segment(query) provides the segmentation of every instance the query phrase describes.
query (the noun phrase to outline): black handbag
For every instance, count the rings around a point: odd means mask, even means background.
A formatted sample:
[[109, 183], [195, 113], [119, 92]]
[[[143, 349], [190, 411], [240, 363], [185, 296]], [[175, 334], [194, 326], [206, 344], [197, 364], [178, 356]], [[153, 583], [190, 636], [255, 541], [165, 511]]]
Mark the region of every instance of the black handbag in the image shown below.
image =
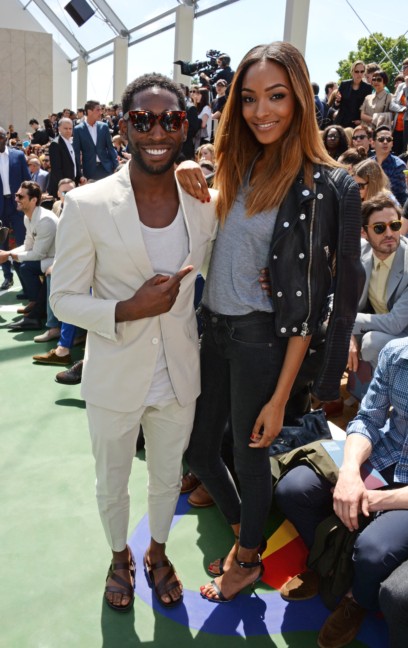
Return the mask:
[[2, 225], [2, 221], [0, 221], [0, 245], [2, 245], [6, 240], [9, 232], [9, 228], [5, 226]]
[[331, 439], [332, 437], [326, 418], [324, 411], [322, 409], [318, 409], [305, 414], [302, 418], [302, 424], [298, 426], [283, 426], [280, 433], [269, 447], [269, 456], [286, 453], [303, 445], [322, 439]]

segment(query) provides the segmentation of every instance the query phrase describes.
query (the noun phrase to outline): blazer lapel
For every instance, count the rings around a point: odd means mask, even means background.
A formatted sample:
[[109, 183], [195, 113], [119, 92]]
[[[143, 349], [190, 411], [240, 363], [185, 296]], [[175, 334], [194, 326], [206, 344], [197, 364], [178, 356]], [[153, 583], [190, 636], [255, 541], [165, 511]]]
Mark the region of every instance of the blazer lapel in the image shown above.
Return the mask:
[[139, 216], [135, 199], [129, 176], [129, 165], [116, 174], [117, 181], [112, 199], [111, 216], [117, 228], [120, 237], [127, 252], [134, 262], [135, 266], [147, 280], [153, 276], [153, 269], [145, 247], [143, 236], [141, 229]]
[[390, 270], [386, 290], [386, 300], [388, 304], [393, 294], [398, 287], [401, 280], [403, 276], [404, 270], [404, 262], [405, 252], [400, 241], [400, 244], [396, 252], [393, 263]]
[[370, 276], [371, 276], [372, 266], [373, 259], [371, 246], [367, 244], [368, 248], [361, 256], [361, 261], [364, 268], [365, 274], [365, 282], [362, 294], [360, 298], [359, 305], [359, 311], [365, 308], [367, 303], [368, 297], [368, 291]]

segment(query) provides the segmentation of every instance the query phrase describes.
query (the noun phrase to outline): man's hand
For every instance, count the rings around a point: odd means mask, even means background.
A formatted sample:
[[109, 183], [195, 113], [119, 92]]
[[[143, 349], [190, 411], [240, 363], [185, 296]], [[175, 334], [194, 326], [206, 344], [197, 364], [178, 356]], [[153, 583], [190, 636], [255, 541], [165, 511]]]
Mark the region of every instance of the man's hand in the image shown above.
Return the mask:
[[203, 202], [210, 202], [211, 198], [205, 177], [199, 165], [193, 161], [187, 160], [178, 165], [175, 174], [181, 186], [187, 193]]
[[193, 266], [187, 266], [172, 276], [158, 274], [147, 281], [135, 292], [134, 296], [127, 300], [119, 302], [116, 306], [115, 318], [117, 322], [131, 321], [148, 317], [153, 317], [170, 311], [176, 300], [180, 289], [181, 280], [189, 273], [193, 270]]
[[0, 250], [0, 264], [2, 264], [6, 262], [7, 261], [10, 254], [10, 252], [8, 251]]
[[360, 473], [353, 470], [344, 469], [340, 469], [339, 476], [333, 495], [333, 507], [336, 514], [347, 528], [351, 531], [358, 529], [358, 516], [361, 512], [368, 517], [369, 513], [368, 492], [361, 478]]
[[348, 358], [347, 365], [347, 369], [354, 372], [358, 371], [359, 359], [359, 350], [358, 343], [356, 337], [352, 334], [350, 341]]

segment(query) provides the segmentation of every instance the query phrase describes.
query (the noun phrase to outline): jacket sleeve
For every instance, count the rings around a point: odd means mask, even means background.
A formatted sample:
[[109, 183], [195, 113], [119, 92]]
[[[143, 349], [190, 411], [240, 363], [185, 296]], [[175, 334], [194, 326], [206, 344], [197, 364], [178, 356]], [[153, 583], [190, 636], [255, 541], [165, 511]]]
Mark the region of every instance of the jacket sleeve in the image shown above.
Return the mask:
[[365, 273], [360, 258], [361, 204], [358, 187], [352, 178], [342, 168], [330, 172], [333, 188], [336, 193], [338, 202], [338, 235], [336, 253], [336, 267], [333, 309], [330, 316], [326, 337], [324, 358], [320, 372], [315, 381], [313, 388], [314, 394], [322, 400], [333, 400], [339, 397], [339, 389], [342, 375], [346, 367], [351, 334], [357, 312], [359, 299], [364, 285]]
[[26, 261], [41, 260], [50, 256], [50, 250], [53, 246], [56, 233], [56, 223], [52, 218], [44, 217], [39, 222], [37, 228], [37, 235], [33, 242], [32, 248], [18, 253], [18, 261]]
[[56, 241], [56, 255], [52, 273], [50, 303], [53, 311], [60, 320], [97, 333], [102, 336], [113, 341], [117, 340], [115, 317], [115, 310], [118, 300], [98, 298], [91, 294], [90, 289], [93, 283], [96, 260], [96, 250], [86, 224], [84, 216], [76, 201], [67, 195], [63, 212], [58, 222]]
[[396, 336], [403, 334], [408, 326], [408, 286], [407, 286], [389, 312], [384, 314], [375, 314], [358, 312], [353, 329], [353, 334], [363, 334], [368, 331], [377, 331]]
[[80, 131], [81, 125], [75, 127], [73, 131], [73, 145], [75, 156], [77, 172], [81, 178], [82, 173], [81, 160], [81, 155], [80, 157], [81, 150]]
[[106, 149], [109, 156], [112, 162], [113, 168], [114, 170], [118, 166], [118, 162], [117, 155], [115, 148], [113, 147], [112, 140], [108, 126], [105, 124], [104, 132], [105, 136]]

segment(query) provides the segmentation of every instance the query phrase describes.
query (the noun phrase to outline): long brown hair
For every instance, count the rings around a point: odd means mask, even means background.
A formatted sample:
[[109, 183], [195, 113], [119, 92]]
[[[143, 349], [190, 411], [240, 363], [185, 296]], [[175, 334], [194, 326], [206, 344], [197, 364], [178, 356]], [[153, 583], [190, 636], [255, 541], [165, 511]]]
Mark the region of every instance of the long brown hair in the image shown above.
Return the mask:
[[354, 167], [354, 175], [359, 177], [368, 182], [365, 201], [371, 199], [381, 192], [390, 193], [390, 185], [389, 180], [382, 168], [376, 161], [370, 158], [361, 162]]
[[250, 66], [265, 60], [281, 65], [286, 70], [294, 94], [295, 108], [292, 122], [288, 130], [265, 156], [265, 163], [251, 183], [251, 191], [247, 193], [246, 202], [247, 215], [251, 216], [281, 204], [302, 167], [305, 172], [305, 181], [310, 184], [312, 180], [312, 163], [319, 163], [331, 166], [339, 166], [328, 154], [323, 145], [316, 120], [314, 97], [306, 64], [302, 55], [295, 47], [286, 42], [274, 42], [268, 45], [260, 45], [253, 48], [244, 56], [234, 76], [229, 96], [222, 114], [215, 141], [217, 170], [215, 186], [219, 189], [217, 204], [217, 215], [223, 223], [234, 202], [240, 185], [257, 154], [266, 152], [250, 130], [242, 116], [242, 104], [241, 91], [244, 77]]

